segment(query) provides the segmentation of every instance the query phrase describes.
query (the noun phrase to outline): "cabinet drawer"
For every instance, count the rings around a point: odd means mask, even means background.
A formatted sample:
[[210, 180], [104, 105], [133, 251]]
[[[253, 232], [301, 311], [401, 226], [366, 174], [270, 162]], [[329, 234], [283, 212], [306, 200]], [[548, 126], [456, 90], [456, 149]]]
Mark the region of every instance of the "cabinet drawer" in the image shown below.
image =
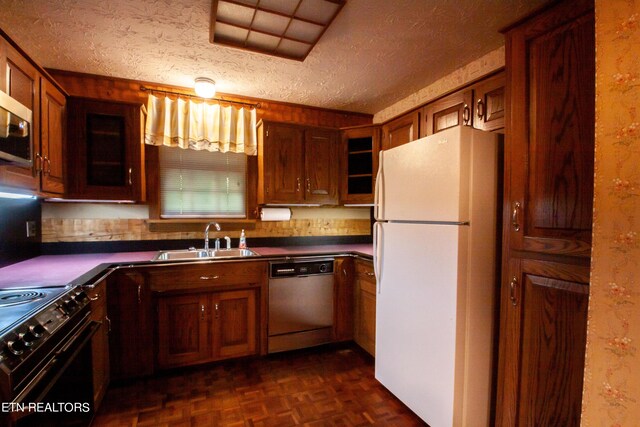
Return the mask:
[[152, 291], [167, 291], [191, 289], [197, 289], [235, 285], [249, 285], [254, 284], [258, 285], [265, 281], [267, 276], [267, 264], [263, 262], [236, 262], [232, 263], [223, 263], [201, 264], [154, 268], [149, 271], [150, 286]]

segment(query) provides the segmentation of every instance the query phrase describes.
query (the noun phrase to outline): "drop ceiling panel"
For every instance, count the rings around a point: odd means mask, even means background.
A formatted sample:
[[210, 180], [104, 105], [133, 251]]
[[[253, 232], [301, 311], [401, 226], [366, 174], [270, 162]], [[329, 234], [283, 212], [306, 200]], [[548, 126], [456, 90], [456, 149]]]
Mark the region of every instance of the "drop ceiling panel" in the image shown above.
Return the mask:
[[[344, 4], [345, 0], [266, 0], [258, 1], [253, 7], [253, 13], [248, 13], [250, 9], [246, 3], [240, 4], [235, 0], [212, 0], [211, 43], [228, 46], [303, 61], [319, 40], [326, 29], [332, 22]], [[249, 39], [242, 43], [230, 42], [230, 38], [218, 29], [221, 23], [234, 25], [251, 30], [251, 34], [256, 31], [274, 36], [278, 36], [282, 38], [276, 46], [285, 45], [277, 49], [265, 47], [273, 45], [272, 40], [267, 43], [263, 42], [268, 39], [250, 35]]]

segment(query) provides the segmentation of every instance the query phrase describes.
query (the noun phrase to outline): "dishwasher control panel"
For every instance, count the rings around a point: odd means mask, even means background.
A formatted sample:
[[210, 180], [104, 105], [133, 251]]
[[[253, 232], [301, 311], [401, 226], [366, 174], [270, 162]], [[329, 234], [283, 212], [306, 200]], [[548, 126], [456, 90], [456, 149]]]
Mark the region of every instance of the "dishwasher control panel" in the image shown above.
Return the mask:
[[332, 274], [334, 261], [333, 259], [320, 259], [318, 260], [299, 260], [271, 262], [270, 265], [270, 278], [289, 277], [314, 275], [323, 274]]

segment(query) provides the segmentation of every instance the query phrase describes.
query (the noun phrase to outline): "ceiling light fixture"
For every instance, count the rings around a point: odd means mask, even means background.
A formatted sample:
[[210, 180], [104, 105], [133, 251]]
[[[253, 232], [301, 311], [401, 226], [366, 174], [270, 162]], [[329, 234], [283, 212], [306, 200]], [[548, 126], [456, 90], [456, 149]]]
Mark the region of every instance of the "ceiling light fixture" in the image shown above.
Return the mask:
[[195, 79], [195, 83], [194, 87], [196, 95], [203, 98], [212, 98], [216, 92], [215, 81], [209, 78], [203, 77], [198, 77]]

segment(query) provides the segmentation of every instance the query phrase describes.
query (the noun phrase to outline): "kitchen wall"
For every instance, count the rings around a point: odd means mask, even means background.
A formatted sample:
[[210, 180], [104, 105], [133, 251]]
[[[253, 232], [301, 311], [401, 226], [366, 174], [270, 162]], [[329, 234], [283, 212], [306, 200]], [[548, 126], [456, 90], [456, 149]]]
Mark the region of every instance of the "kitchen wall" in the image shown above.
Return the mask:
[[[8, 199], [0, 198], [0, 268], [5, 266], [11, 264], [39, 255], [40, 251], [41, 208], [40, 207], [41, 203], [37, 200], [25, 199]], [[35, 237], [27, 237], [26, 230], [26, 225], [27, 221], [35, 221], [36, 231]]]
[[503, 46], [466, 65], [405, 98], [375, 114], [373, 118], [373, 123], [382, 123], [435, 99], [445, 94], [481, 78], [505, 66], [505, 48]]
[[638, 103], [640, 96], [640, 79], [638, 53], [640, 42], [640, 2], [627, 0], [596, 0], [596, 130], [595, 184], [593, 240], [586, 365], [585, 371], [582, 426], [637, 426], [640, 418], [640, 299], [640, 170], [640, 129]]

